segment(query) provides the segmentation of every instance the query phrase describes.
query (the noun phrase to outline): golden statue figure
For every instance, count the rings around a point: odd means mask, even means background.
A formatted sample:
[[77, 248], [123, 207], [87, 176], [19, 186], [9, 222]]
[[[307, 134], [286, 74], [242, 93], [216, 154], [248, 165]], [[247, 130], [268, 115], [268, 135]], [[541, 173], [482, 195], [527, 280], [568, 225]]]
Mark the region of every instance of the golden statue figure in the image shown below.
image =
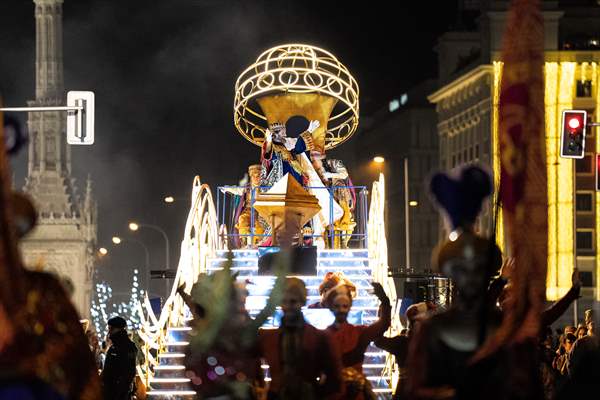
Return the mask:
[[249, 182], [242, 195], [241, 203], [238, 207], [239, 213], [235, 227], [240, 235], [240, 243], [242, 247], [255, 247], [262, 241], [265, 230], [266, 223], [252, 207], [252, 197], [256, 198], [261, 179], [261, 165], [255, 164], [248, 167]]

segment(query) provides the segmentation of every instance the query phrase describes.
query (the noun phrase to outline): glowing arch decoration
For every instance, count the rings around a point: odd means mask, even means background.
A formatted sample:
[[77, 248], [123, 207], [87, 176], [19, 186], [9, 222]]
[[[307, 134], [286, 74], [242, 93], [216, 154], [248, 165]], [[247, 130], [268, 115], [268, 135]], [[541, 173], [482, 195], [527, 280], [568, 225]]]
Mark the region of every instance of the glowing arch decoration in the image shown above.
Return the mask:
[[185, 326], [186, 309], [182, 299], [176, 292], [179, 287], [185, 284], [185, 290], [189, 293], [192, 286], [197, 280], [200, 275], [207, 273], [207, 263], [210, 258], [215, 256], [216, 250], [226, 248], [226, 244], [218, 233], [217, 216], [212, 194], [209, 186], [200, 182], [200, 178], [196, 176], [193, 182], [190, 211], [189, 211], [185, 227], [183, 240], [181, 244], [181, 254], [172, 288], [158, 316], [154, 313], [147, 295], [142, 302], [137, 303], [137, 311], [140, 322], [138, 333], [144, 344], [143, 349], [146, 359], [146, 364], [138, 369], [138, 373], [147, 386], [154, 373], [153, 368], [159, 364], [158, 359], [151, 354], [150, 349], [157, 350], [159, 354], [166, 349], [168, 342], [166, 334], [168, 327]]
[[[333, 149], [349, 139], [357, 130], [359, 118], [359, 89], [356, 81], [345, 66], [332, 54], [320, 48], [303, 44], [286, 44], [269, 49], [260, 55], [255, 62], [240, 74], [235, 86], [234, 113], [234, 123], [239, 133], [246, 139], [258, 146], [263, 145], [265, 128], [272, 122], [286, 123], [285, 119], [295, 115], [303, 115], [308, 119], [318, 119], [322, 126], [317, 135], [320, 139], [318, 146], [326, 150]], [[276, 102], [277, 107], [269, 107]]]

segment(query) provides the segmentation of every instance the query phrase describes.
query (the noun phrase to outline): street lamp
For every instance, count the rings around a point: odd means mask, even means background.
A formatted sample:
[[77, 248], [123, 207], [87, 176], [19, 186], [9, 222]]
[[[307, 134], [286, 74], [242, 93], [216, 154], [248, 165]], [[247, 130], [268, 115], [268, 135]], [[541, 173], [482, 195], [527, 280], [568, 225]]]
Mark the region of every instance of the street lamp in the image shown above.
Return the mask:
[[134, 239], [127, 238], [123, 238], [116, 236], [112, 237], [112, 241], [115, 245], [119, 245], [124, 242], [130, 242], [135, 243], [141, 246], [145, 253], [145, 266], [146, 272], [145, 277], [146, 285], [146, 289], [149, 294], [150, 291], [150, 286], [149, 277], [150, 273], [149, 266], [149, 259], [150, 259], [148, 247], [142, 242], [138, 240]]
[[170, 246], [168, 237], [165, 231], [161, 228], [155, 225], [145, 224], [134, 222], [133, 221], [129, 223], [129, 229], [134, 232], [139, 230], [141, 228], [147, 228], [152, 229], [161, 233], [165, 241], [166, 269], [170, 269], [169, 250]]
[[376, 156], [373, 158], [373, 162], [380, 164], [384, 163], [385, 162], [385, 158], [382, 156]]
[[414, 200], [410, 200], [412, 201], [409, 201], [409, 205], [410, 207], [414, 207], [418, 206], [418, 202]]
[[170, 194], [167, 194], [163, 199], [164, 203], [171, 205], [177, 203], [186, 202], [184, 201], [189, 201], [188, 197], [184, 196], [174, 196]]
[[106, 248], [102, 247], [98, 249], [98, 253], [102, 256], [104, 256], [108, 254], [108, 250]]

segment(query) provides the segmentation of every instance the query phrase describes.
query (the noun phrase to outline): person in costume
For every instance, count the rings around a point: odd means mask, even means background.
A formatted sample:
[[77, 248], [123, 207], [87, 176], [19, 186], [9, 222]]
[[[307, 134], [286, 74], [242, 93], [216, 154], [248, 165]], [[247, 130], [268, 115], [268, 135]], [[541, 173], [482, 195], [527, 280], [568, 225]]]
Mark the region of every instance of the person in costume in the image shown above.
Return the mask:
[[[510, 398], [510, 385], [505, 381], [508, 372], [507, 353], [500, 351], [478, 361], [474, 358], [486, 341], [500, 326], [502, 315], [490, 298], [488, 289], [493, 277], [497, 275], [502, 264], [502, 255], [494, 240], [477, 235], [474, 227], [484, 199], [492, 193], [492, 182], [488, 173], [476, 166], [471, 165], [456, 171], [457, 177], [439, 173], [433, 176], [430, 184], [433, 195], [439, 205], [446, 211], [452, 234], [434, 252], [432, 259], [433, 269], [452, 279], [457, 290], [452, 306], [446, 310], [421, 321], [409, 345], [407, 387], [407, 394], [410, 399], [443, 399], [476, 398], [501, 399]], [[535, 374], [532, 370], [531, 381], [535, 381]]]
[[326, 302], [335, 316], [335, 322], [325, 330], [330, 333], [340, 349], [343, 367], [342, 373], [343, 387], [336, 399], [355, 399], [359, 400], [375, 398], [370, 384], [363, 371], [364, 353], [371, 342], [383, 336], [384, 332], [391, 326], [391, 308], [390, 301], [380, 283], [373, 282], [374, 293], [381, 302], [379, 310], [379, 319], [371, 325], [352, 325], [347, 322], [347, 317], [352, 305], [352, 287], [347, 287], [344, 283], [337, 285], [328, 292]]
[[246, 247], [250, 248], [255, 246], [264, 239], [266, 228], [268, 228], [268, 224], [253, 208], [253, 201], [256, 197], [258, 189], [261, 184], [261, 174], [262, 168], [261, 164], [253, 164], [248, 167], [248, 171], [236, 187], [225, 186], [220, 188], [221, 192], [232, 194], [234, 197], [233, 203], [235, 210], [233, 218], [234, 224], [234, 243], [232, 243], [234, 248]]
[[315, 238], [315, 242], [318, 247], [324, 247], [322, 236], [327, 227], [340, 219], [343, 214], [343, 210], [335, 200], [331, 199], [329, 191], [319, 176], [308, 156], [316, 148], [312, 134], [320, 125], [320, 121], [314, 120], [309, 123], [308, 129], [296, 138], [287, 137], [285, 125], [278, 122], [271, 124], [265, 133], [265, 141], [262, 146], [261, 157], [261, 186], [271, 187], [288, 173], [317, 198], [321, 209], [312, 220], [312, 231]]
[[301, 155], [308, 151], [314, 150], [315, 146], [313, 141], [312, 134], [320, 125], [319, 121], [314, 120], [310, 122], [308, 129], [304, 132], [296, 139], [287, 137], [285, 125], [278, 122], [271, 124], [269, 128], [265, 131], [265, 140], [262, 147], [261, 156], [261, 163], [262, 167], [261, 176], [261, 186], [272, 186], [286, 174], [288, 173], [298, 181], [302, 186], [308, 186], [309, 180]]
[[321, 297], [320, 301], [309, 305], [308, 308], [312, 309], [323, 308], [330, 308], [330, 304], [328, 304], [329, 295], [332, 290], [347, 290], [352, 298], [356, 298], [356, 288], [354, 284], [341, 272], [327, 272], [325, 275], [323, 280], [318, 289]]
[[394, 337], [387, 337], [383, 336], [376, 340], [374, 344], [394, 356], [395, 361], [398, 371], [398, 378], [395, 391], [392, 399], [397, 400], [406, 399], [406, 379], [408, 371], [407, 368], [407, 360], [410, 341], [412, 338], [417, 324], [435, 310], [435, 305], [428, 302], [420, 302], [409, 306], [406, 311], [406, 318], [408, 322], [408, 329], [404, 332]]
[[[188, 376], [192, 376], [191, 385], [201, 398], [256, 399], [262, 390], [259, 346], [257, 340], [259, 327], [265, 323], [275, 310], [276, 306], [280, 301], [285, 273], [287, 266], [278, 261], [274, 265], [277, 278], [266, 305], [253, 320], [244, 306], [247, 294], [246, 283], [236, 282], [236, 275], [231, 274], [232, 259], [228, 259], [223, 269], [209, 275], [201, 275], [188, 293], [184, 286], [178, 287], [178, 293], [190, 309], [193, 316], [191, 324], [192, 330], [189, 349], [186, 353], [185, 362]], [[215, 372], [216, 364], [211, 360], [217, 360], [226, 373], [219, 374]]]
[[24, 269], [17, 241], [34, 228], [37, 214], [31, 202], [26, 196], [12, 193], [7, 153], [15, 154], [26, 141], [5, 139], [4, 124], [0, 112], [0, 399], [32, 398], [38, 400], [99, 400], [101, 396], [100, 380], [76, 310], [58, 279], [47, 273]]
[[305, 321], [301, 309], [305, 305], [307, 294], [304, 282], [297, 278], [286, 278], [281, 306], [283, 313], [280, 327], [276, 329], [261, 329], [259, 333], [259, 342], [262, 356], [269, 366], [271, 378], [268, 394], [268, 399], [287, 400], [313, 400], [327, 398], [339, 391], [341, 384], [341, 362], [338, 350], [331, 336], [327, 332], [317, 329]]
[[341, 207], [343, 211], [342, 217], [335, 221], [333, 228], [335, 232], [334, 243], [330, 245], [334, 248], [347, 248], [356, 224], [353, 213], [356, 205], [356, 194], [347, 169], [341, 160], [335, 159], [327, 159], [324, 152], [314, 151], [311, 154], [311, 159], [314, 167], [324, 185], [333, 190], [333, 198]]

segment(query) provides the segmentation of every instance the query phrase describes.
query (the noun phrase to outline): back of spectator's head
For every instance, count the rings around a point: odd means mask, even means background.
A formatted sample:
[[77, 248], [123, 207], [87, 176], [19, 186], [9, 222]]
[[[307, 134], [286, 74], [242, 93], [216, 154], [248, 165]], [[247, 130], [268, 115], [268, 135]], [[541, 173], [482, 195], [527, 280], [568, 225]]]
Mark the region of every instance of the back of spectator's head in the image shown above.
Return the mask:
[[127, 327], [127, 321], [123, 318], [119, 316], [114, 316], [116, 317], [110, 318], [107, 322], [108, 326], [113, 328], [124, 329]]
[[409, 329], [413, 329], [415, 323], [427, 317], [428, 313], [435, 310], [435, 306], [433, 303], [425, 302], [419, 302], [421, 303], [416, 303], [408, 307], [406, 311], [406, 316], [408, 320], [409, 324], [408, 323]]
[[593, 320], [593, 310], [591, 309], [586, 309], [584, 313], [584, 320], [586, 325], [591, 321]]

